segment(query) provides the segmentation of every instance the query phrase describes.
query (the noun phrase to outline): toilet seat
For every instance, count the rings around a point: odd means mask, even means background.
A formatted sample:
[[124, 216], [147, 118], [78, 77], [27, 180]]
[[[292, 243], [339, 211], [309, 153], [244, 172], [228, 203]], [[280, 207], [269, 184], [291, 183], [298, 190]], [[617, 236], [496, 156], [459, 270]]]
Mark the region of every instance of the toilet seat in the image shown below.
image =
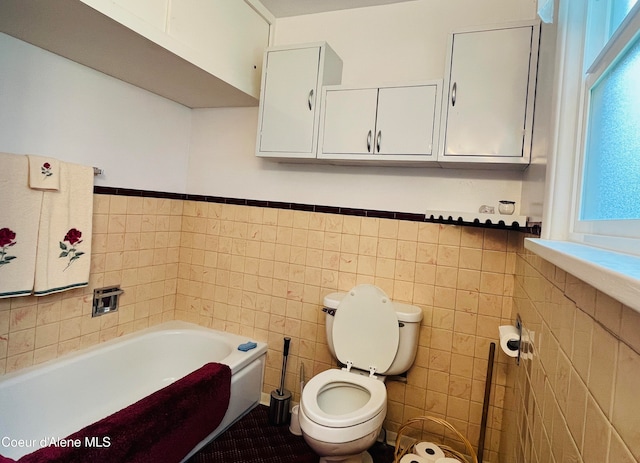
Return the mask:
[[[331, 369], [314, 376], [304, 387], [300, 403], [305, 414], [310, 420], [319, 425], [330, 428], [343, 428], [352, 427], [370, 420], [386, 408], [386, 401], [387, 397], [386, 388], [382, 381], [371, 377], [336, 369]], [[324, 411], [318, 402], [320, 394], [337, 385], [364, 389], [369, 395], [368, 401], [357, 409], [347, 413], [334, 414]]]

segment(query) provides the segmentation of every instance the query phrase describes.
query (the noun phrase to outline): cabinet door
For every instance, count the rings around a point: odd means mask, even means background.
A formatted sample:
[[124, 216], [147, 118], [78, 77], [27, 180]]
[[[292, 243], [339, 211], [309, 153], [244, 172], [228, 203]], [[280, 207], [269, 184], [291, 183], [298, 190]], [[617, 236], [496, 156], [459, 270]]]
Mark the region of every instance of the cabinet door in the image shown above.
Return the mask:
[[261, 130], [259, 140], [259, 152], [270, 152], [299, 153], [298, 157], [315, 157], [313, 150], [315, 105], [320, 99], [317, 91], [320, 51], [319, 47], [273, 51], [267, 53], [266, 64], [266, 75], [263, 90], [264, 94], [261, 112]]
[[523, 157], [531, 56], [533, 26], [453, 34], [453, 40], [446, 115], [443, 154], [449, 156]]
[[380, 88], [379, 92], [375, 141], [375, 152], [380, 154], [399, 155], [403, 154], [412, 155], [431, 155], [433, 146], [434, 120], [434, 114], [436, 106], [436, 85], [416, 86]]
[[327, 90], [324, 102], [325, 107], [324, 114], [324, 127], [322, 143], [322, 153], [339, 154], [374, 154], [374, 135], [378, 89], [372, 88], [367, 89], [331, 90]]

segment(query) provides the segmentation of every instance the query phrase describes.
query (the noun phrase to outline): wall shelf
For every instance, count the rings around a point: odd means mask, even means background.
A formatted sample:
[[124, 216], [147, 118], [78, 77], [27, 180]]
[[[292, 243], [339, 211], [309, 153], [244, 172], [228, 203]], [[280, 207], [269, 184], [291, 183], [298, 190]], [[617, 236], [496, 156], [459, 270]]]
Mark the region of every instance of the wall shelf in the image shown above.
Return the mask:
[[511, 215], [493, 214], [474, 212], [446, 211], [425, 211], [426, 220], [433, 220], [448, 223], [457, 223], [481, 225], [487, 225], [505, 228], [510, 228], [521, 229], [527, 227], [527, 216]]

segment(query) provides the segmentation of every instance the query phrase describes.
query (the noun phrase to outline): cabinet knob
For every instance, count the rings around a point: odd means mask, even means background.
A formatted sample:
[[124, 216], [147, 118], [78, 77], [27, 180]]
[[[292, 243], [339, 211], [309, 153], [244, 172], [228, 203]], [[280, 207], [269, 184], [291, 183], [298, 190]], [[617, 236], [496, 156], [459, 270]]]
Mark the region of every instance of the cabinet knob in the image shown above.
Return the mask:
[[370, 130], [368, 131], [367, 140], [367, 152], [370, 152], [371, 150], [371, 145], [372, 131]]
[[377, 135], [376, 142], [376, 149], [378, 153], [380, 153], [381, 143], [381, 130], [379, 130]]
[[309, 110], [312, 110], [313, 106], [313, 99], [314, 91], [312, 88], [309, 93], [308, 100], [308, 106]]
[[456, 102], [457, 83], [458, 82], [454, 82], [453, 84], [451, 96], [451, 100], [452, 106], [455, 106]]

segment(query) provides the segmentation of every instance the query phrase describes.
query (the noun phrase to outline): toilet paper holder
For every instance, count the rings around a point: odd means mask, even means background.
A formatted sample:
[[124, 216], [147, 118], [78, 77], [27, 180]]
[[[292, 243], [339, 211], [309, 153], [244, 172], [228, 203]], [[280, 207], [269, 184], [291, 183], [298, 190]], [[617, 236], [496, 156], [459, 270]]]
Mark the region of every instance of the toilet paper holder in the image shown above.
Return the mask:
[[[518, 339], [519, 340], [515, 341], [517, 344], [517, 350], [516, 365], [520, 365], [521, 352], [522, 346], [522, 321], [519, 312], [516, 316], [516, 323], [515, 325], [518, 331]], [[511, 342], [513, 341], [508, 341]]]

